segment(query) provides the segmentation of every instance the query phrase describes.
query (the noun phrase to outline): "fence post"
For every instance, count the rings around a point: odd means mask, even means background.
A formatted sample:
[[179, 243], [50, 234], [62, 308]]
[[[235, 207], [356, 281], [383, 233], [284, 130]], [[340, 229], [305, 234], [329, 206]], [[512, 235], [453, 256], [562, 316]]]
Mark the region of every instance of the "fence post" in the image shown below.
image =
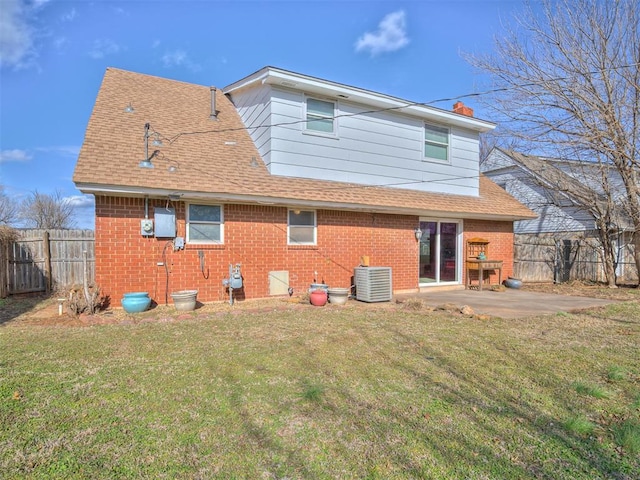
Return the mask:
[[49, 231], [45, 230], [43, 234], [43, 246], [44, 262], [45, 284], [46, 293], [50, 292], [52, 288], [52, 270], [51, 261], [50, 242], [50, 238]]

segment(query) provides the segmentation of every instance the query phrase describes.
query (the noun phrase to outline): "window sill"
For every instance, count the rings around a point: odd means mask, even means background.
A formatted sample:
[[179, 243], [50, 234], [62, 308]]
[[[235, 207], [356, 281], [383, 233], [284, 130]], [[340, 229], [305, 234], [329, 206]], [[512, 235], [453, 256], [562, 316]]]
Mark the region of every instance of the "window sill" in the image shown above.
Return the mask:
[[424, 162], [439, 164], [444, 165], [451, 165], [451, 161], [449, 159], [445, 160], [438, 159], [429, 157], [423, 157], [422, 160]]
[[320, 248], [316, 245], [287, 245], [288, 250], [317, 250]]
[[302, 133], [304, 135], [316, 136], [333, 140], [339, 140], [339, 138], [336, 133], [324, 133], [319, 131], [309, 130], [303, 130]]

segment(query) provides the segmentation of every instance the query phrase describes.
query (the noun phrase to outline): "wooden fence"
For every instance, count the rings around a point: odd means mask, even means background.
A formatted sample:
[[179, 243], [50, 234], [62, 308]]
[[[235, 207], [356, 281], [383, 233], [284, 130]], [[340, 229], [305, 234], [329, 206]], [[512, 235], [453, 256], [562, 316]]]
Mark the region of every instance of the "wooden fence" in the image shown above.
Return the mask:
[[[602, 282], [606, 281], [599, 252], [599, 244], [594, 238], [573, 236], [559, 236], [540, 234], [531, 235], [517, 234], [515, 238], [514, 251], [514, 276], [526, 282], [555, 282], [559, 283], [577, 280], [585, 281]], [[638, 278], [633, 257], [633, 253], [630, 248], [624, 248], [621, 253], [617, 272], [620, 282], [635, 282]]]
[[0, 262], [2, 286], [0, 290], [0, 297], [5, 297], [10, 294], [34, 292], [49, 292], [75, 284], [82, 284], [86, 274], [87, 282], [92, 283], [95, 277], [95, 255], [94, 232], [90, 230], [32, 230], [18, 230], [18, 240], [4, 244], [0, 255]]

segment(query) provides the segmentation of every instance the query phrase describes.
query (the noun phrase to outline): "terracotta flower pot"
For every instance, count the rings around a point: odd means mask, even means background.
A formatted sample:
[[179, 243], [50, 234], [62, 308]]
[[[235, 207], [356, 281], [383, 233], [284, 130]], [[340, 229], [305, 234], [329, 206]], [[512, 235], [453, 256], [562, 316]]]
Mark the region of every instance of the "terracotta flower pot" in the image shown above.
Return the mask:
[[327, 292], [322, 289], [317, 289], [310, 292], [310, 301], [312, 305], [317, 306], [323, 306], [327, 303], [328, 297]]

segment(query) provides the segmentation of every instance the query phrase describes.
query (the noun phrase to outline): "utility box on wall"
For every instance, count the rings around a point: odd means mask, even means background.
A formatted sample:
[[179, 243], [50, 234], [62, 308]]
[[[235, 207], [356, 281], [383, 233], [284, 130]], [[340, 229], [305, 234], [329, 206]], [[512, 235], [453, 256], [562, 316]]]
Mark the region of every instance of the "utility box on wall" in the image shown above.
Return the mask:
[[153, 228], [153, 220], [149, 219], [142, 219], [141, 222], [141, 235], [144, 236], [153, 236], [154, 233]]
[[176, 234], [176, 223], [175, 208], [167, 208], [161, 207], [159, 208], [155, 208], [154, 212], [155, 230], [155, 236], [162, 238], [175, 238]]

